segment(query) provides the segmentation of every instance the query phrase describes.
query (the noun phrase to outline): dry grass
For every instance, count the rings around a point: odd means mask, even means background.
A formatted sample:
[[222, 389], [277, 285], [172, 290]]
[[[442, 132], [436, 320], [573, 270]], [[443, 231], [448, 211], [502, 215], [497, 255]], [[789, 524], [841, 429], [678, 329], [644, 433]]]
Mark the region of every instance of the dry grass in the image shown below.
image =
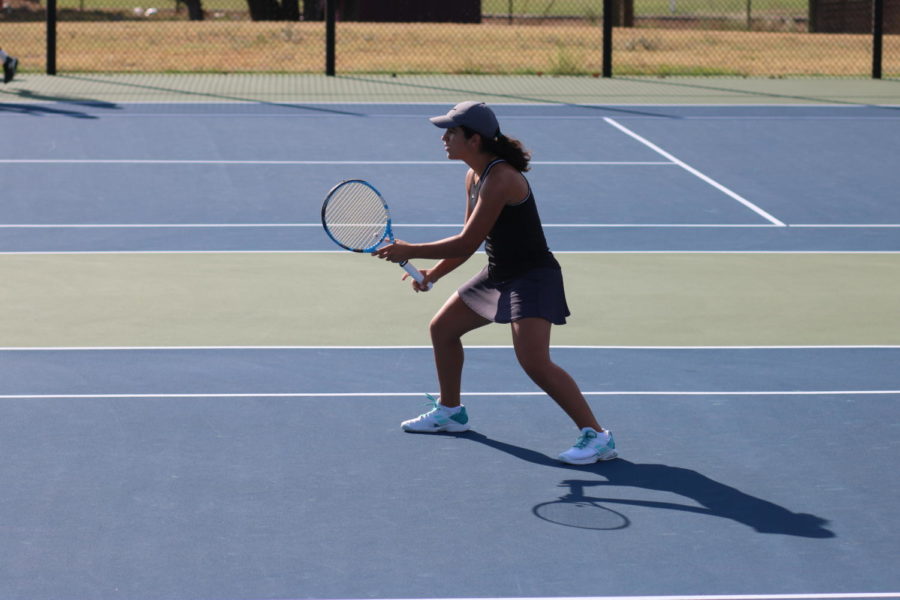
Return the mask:
[[[321, 73], [324, 69], [324, 28], [320, 23], [184, 22], [60, 23], [58, 31], [58, 69], [62, 72], [302, 72]], [[491, 74], [496, 73], [591, 75], [601, 70], [601, 33], [598, 27], [551, 24], [538, 26], [418, 24], [414, 25], [346, 23], [338, 27], [337, 66], [338, 72]], [[871, 38], [865, 35], [842, 35], [651, 29], [616, 29], [614, 37], [615, 74], [779, 76], [808, 75], [865, 76], [871, 68]], [[38, 23], [0, 23], [0, 39], [16, 41], [16, 50], [26, 67], [39, 69], [44, 63], [43, 25]], [[885, 37], [885, 57], [900, 57], [900, 36]], [[885, 65], [885, 73], [900, 71], [895, 59], [894, 65]]]

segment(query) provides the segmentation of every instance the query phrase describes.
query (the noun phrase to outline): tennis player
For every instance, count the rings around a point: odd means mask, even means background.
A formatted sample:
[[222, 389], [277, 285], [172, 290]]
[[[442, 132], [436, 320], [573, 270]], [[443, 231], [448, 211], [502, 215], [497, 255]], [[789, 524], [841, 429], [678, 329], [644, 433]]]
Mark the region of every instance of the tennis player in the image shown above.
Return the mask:
[[463, 160], [469, 167], [465, 182], [467, 197], [464, 227], [459, 234], [432, 243], [410, 244], [399, 240], [374, 252], [374, 256], [396, 262], [417, 258], [441, 260], [431, 269], [423, 270], [424, 282], [411, 284], [416, 291], [428, 291], [428, 287], [461, 265], [484, 243], [489, 263], [483, 270], [453, 293], [431, 321], [430, 330], [440, 390], [439, 400], [432, 397], [433, 410], [400, 424], [404, 430], [414, 432], [460, 432], [469, 429], [469, 419], [460, 397], [464, 353], [462, 335], [493, 322], [510, 324], [517, 360], [531, 379], [556, 401], [581, 431], [575, 445], [558, 456], [561, 461], [572, 464], [588, 464], [617, 457], [613, 435], [600, 426], [573, 378], [550, 359], [551, 326], [564, 324], [569, 315], [560, 265], [548, 248], [532, 191], [523, 173], [529, 169], [530, 155], [519, 141], [502, 134], [495, 113], [484, 103], [468, 101], [456, 105], [447, 114], [429, 119], [435, 125], [446, 130], [441, 137], [449, 160]]

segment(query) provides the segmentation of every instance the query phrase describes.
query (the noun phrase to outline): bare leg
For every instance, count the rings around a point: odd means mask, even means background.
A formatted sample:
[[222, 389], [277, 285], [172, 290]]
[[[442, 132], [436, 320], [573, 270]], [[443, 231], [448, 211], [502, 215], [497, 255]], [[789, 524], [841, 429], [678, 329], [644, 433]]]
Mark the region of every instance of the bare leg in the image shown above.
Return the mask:
[[513, 342], [519, 363], [532, 380], [556, 402], [574, 422], [579, 429], [590, 427], [599, 432], [603, 431], [574, 379], [563, 369], [551, 361], [549, 350], [551, 323], [543, 318], [527, 318], [512, 323]]
[[440, 404], [449, 407], [460, 406], [461, 379], [464, 360], [464, 350], [460, 337], [469, 332], [492, 322], [472, 311], [455, 292], [433, 318], [430, 325], [430, 331], [440, 390]]

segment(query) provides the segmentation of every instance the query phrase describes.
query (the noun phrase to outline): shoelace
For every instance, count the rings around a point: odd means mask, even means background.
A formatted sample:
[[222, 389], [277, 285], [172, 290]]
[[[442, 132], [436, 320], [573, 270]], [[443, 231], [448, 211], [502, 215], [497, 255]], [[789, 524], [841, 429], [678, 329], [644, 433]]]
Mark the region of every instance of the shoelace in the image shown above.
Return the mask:
[[573, 446], [579, 449], [582, 449], [588, 444], [590, 440], [596, 438], [596, 435], [593, 435], [589, 432], [583, 432]]
[[419, 417], [425, 417], [429, 415], [434, 412], [438, 411], [439, 407], [439, 398], [427, 393], [425, 395], [428, 401], [423, 404], [431, 409]]

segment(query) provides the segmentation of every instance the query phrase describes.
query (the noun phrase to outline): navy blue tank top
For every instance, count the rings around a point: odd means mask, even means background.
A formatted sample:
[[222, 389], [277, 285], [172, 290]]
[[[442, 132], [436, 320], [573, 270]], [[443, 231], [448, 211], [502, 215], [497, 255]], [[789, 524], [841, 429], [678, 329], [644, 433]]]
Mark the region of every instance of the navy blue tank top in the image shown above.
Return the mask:
[[[504, 207], [487, 237], [485, 243], [485, 248], [488, 258], [488, 271], [490, 279], [495, 282], [500, 282], [517, 277], [534, 268], [561, 268], [550, 251], [546, 241], [533, 192], [528, 184], [528, 196], [522, 202]], [[470, 199], [473, 207], [482, 185], [495, 165], [505, 161], [498, 159], [488, 164], [481, 176], [477, 185], [473, 187]]]

